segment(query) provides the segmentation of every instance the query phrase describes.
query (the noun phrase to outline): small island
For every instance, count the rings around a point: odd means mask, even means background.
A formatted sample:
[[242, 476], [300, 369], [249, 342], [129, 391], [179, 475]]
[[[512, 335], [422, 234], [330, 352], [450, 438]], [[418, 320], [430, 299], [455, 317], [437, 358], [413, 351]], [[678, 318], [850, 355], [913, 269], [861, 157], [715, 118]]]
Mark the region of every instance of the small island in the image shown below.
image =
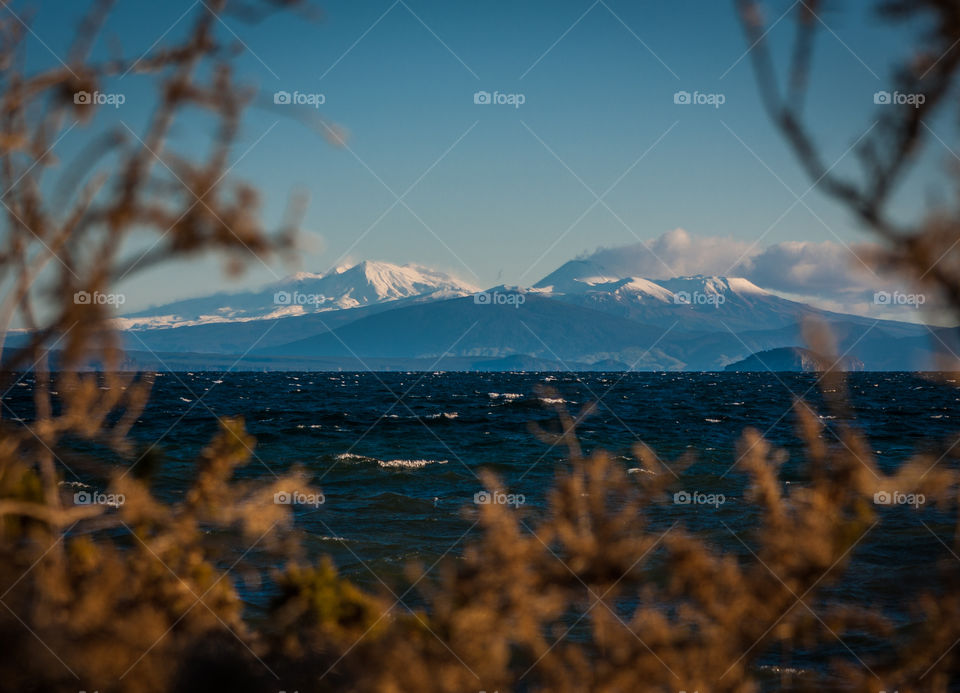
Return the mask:
[[[723, 369], [727, 372], [770, 371], [775, 372], [815, 372], [823, 370], [821, 363], [825, 360], [815, 352], [802, 347], [781, 347], [757, 352], [744, 359], [730, 364]], [[856, 358], [847, 356], [840, 359], [839, 369], [845, 371], [861, 371], [865, 369], [864, 363]]]

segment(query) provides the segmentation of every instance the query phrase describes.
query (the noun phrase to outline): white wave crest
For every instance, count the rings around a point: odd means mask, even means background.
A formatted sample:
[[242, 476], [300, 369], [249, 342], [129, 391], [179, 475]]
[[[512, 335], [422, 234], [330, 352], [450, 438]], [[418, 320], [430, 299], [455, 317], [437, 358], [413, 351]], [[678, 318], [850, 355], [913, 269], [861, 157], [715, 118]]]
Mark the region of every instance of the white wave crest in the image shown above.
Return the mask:
[[383, 468], [394, 469], [418, 469], [433, 464], [447, 464], [448, 460], [404, 459], [399, 459], [395, 460], [377, 460], [377, 464]]

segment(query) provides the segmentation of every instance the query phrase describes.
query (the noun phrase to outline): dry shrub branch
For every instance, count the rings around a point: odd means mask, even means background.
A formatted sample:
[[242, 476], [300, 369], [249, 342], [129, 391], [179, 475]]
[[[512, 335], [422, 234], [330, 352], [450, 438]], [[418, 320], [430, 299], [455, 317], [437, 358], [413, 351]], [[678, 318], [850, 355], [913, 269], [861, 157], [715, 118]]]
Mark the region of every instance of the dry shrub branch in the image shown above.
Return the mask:
[[[558, 409], [559, 433], [539, 432], [548, 442], [567, 446], [570, 463], [559, 471], [544, 513], [535, 516], [498, 504], [484, 505], [459, 559], [409, 568], [408, 589], [370, 594], [341, 578], [329, 560], [308, 561], [299, 547], [288, 507], [272, 502], [276, 490], [309, 492], [309, 477], [299, 469], [268, 484], [239, 481], [236, 473], [256, 449], [241, 420], [228, 420], [199, 457], [190, 490], [179, 503], [161, 502], [138, 469], [150, 461], [127, 437], [149, 396], [151, 375], [127, 375], [108, 305], [73, 300], [76, 292], [105, 292], [131, 274], [206, 252], [218, 253], [233, 272], [253, 255], [264, 259], [289, 247], [301, 204], [294, 202], [288, 225], [272, 234], [259, 223], [257, 191], [229, 176], [231, 151], [250, 92], [235, 82], [230, 62], [235, 47], [218, 39], [217, 15], [230, 11], [249, 19], [294, 3], [237, 4], [210, 0], [197, 9], [185, 38], [134, 59], [91, 60], [89, 52], [111, 6], [96, 2], [63, 66], [33, 75], [21, 72], [24, 26], [11, 16], [0, 21], [0, 197], [5, 230], [0, 258], [0, 335], [17, 319], [33, 331], [29, 345], [3, 351], [4, 390], [30, 370], [35, 413], [28, 425], [5, 418], [0, 424], [0, 675], [4, 690], [40, 691], [297, 690], [405, 691], [524, 690], [575, 691], [753, 691], [766, 684], [799, 690], [950, 690], [957, 682], [960, 599], [955, 568], [939, 576], [936, 591], [909, 595], [917, 610], [916, 628], [897, 627], [869, 604], [838, 606], [824, 591], [840, 583], [859, 544], [880, 526], [872, 496], [887, 490], [922, 493], [936, 510], [956, 514], [958, 475], [926, 453], [915, 456], [890, 476], [881, 471], [865, 436], [846, 423], [828, 432], [807, 402], [794, 404], [809, 481], [786, 489], [778, 474], [784, 457], [755, 430], [745, 430], [737, 454], [757, 521], [750, 528], [726, 527], [744, 551], [726, 553], [680, 524], [662, 524], [660, 511], [687, 459], [664, 462], [646, 445], [633, 451], [646, 474], [628, 475], [623, 465], [602, 451], [585, 453], [576, 440], [576, 419]], [[862, 189], [825, 171], [794, 105], [807, 82], [816, 2], [802, 10], [788, 96], [781, 98], [761, 40], [754, 54], [768, 108], [797, 149], [805, 166], [889, 243], [885, 261], [914, 273], [957, 236], [953, 218], [939, 217], [924, 227], [904, 232], [884, 217], [882, 207], [923, 131], [921, 120], [954, 82], [960, 51], [949, 50], [920, 76], [903, 73], [930, 93], [925, 109], [892, 114], [861, 153], [872, 178]], [[123, 128], [96, 137], [78, 160], [61, 165], [49, 151], [68, 128], [87, 127], [96, 110], [73, 99], [127, 72], [155, 79], [157, 104], [143, 133]], [[236, 588], [251, 552], [275, 555], [277, 596], [265, 617], [249, 617]], [[207, 157], [177, 155], [169, 145], [171, 130], [184, 109], [204, 110], [215, 123]], [[848, 409], [837, 354], [822, 328], [809, 328], [810, 345], [824, 358], [821, 380], [827, 407], [842, 420]], [[828, 668], [798, 676], [758, 668], [761, 658], [824, 647], [842, 650]], [[888, 13], [926, 12], [936, 17], [935, 48], [960, 38], [955, 2], [885, 3]], [[73, 505], [69, 501], [74, 466], [126, 501], [115, 505]], [[960, 287], [951, 260], [924, 275], [958, 308]], [[878, 644], [882, 656], [841, 652], [851, 634]], [[763, 35], [754, 3], [741, 2], [749, 37]], [[70, 454], [76, 439], [99, 446], [103, 459]], [[408, 594], [416, 594], [425, 607], [406, 609]], [[51, 348], [59, 355], [55, 370], [47, 363]], [[491, 491], [502, 484], [488, 474]]]

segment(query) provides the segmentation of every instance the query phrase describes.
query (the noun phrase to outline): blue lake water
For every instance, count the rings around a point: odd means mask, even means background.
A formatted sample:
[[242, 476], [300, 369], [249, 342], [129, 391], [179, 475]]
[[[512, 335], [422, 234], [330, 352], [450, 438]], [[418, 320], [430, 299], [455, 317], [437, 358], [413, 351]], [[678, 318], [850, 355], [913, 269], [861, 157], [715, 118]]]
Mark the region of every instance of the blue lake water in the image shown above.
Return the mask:
[[[652, 525], [666, 528], [678, 520], [719, 548], [752, 559], [724, 524], [747, 540], [756, 515], [743, 499], [746, 476], [734, 466], [736, 441], [745, 427], [754, 426], [790, 455], [781, 470], [785, 482], [804, 483], [803, 453], [790, 404], [801, 396], [820, 412], [828, 429], [841, 422], [828, 416], [813, 374], [728, 373], [598, 373], [562, 374], [457, 373], [166, 373], [158, 376], [149, 405], [131, 432], [142, 448], [154, 444], [162, 459], [155, 472], [155, 493], [170, 501], [182, 496], [193, 473], [193, 462], [217, 429], [217, 416], [240, 415], [257, 441], [254, 460], [241, 472], [243, 477], [268, 479], [297, 464], [308, 469], [326, 498], [322, 506], [295, 506], [296, 522], [311, 557], [330, 553], [342, 572], [369, 588], [401, 582], [403, 566], [413, 560], [429, 566], [444, 555], [454, 561], [469, 538], [476, 514], [474, 495], [482, 489], [476, 473], [483, 467], [498, 473], [510, 493], [524, 496], [523, 512], [537, 515], [558, 468], [567, 464], [565, 450], [542, 443], [530, 430], [531, 423], [549, 427], [557, 421], [550, 399], [574, 413], [591, 401], [600, 402], [578, 431], [584, 450], [607, 449], [631, 473], [643, 474], [630, 451], [641, 439], [668, 462], [691, 450], [697, 461], [683, 472], [675, 488], [725, 496], [720, 507], [673, 504], [668, 500], [651, 508]], [[847, 378], [852, 406], [849, 423], [865, 431], [883, 469], [893, 470], [914, 452], [931, 450], [938, 457], [956, 440], [960, 394], [953, 383], [902, 373], [855, 373]], [[855, 548], [849, 574], [828, 593], [829, 598], [882, 607], [904, 627], [910, 626], [911, 604], [903, 603], [902, 584], [921, 588], [943, 562], [955, 560], [931, 530], [952, 546], [952, 521], [929, 509], [882, 507], [882, 523]], [[29, 376], [5, 398], [11, 409], [29, 421]], [[267, 586], [241, 587], [253, 610], [264, 604], [272, 591]], [[938, 464], [956, 466], [957, 458], [948, 454]], [[253, 551], [250, 560], [270, 562]]]

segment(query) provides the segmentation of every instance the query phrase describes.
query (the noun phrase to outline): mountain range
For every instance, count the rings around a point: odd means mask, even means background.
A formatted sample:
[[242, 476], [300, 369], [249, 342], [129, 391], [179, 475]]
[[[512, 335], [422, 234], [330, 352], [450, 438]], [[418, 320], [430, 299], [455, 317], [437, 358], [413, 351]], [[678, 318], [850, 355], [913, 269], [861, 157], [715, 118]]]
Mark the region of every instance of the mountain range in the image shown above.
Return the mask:
[[[166, 304], [117, 317], [117, 325], [124, 333], [130, 368], [188, 369], [403, 370], [718, 370], [757, 366], [752, 355], [774, 349], [803, 348], [802, 323], [815, 318], [829, 325], [846, 360], [866, 370], [929, 370], [937, 368], [937, 352], [956, 341], [958, 330], [830, 312], [788, 299], [738, 277], [692, 276], [658, 279], [615, 275], [591, 260], [572, 260], [529, 287], [496, 286], [483, 291], [441, 272], [418, 266], [367, 261], [321, 274], [301, 273], [257, 291], [223, 293]], [[785, 370], [799, 360], [780, 359]]]

